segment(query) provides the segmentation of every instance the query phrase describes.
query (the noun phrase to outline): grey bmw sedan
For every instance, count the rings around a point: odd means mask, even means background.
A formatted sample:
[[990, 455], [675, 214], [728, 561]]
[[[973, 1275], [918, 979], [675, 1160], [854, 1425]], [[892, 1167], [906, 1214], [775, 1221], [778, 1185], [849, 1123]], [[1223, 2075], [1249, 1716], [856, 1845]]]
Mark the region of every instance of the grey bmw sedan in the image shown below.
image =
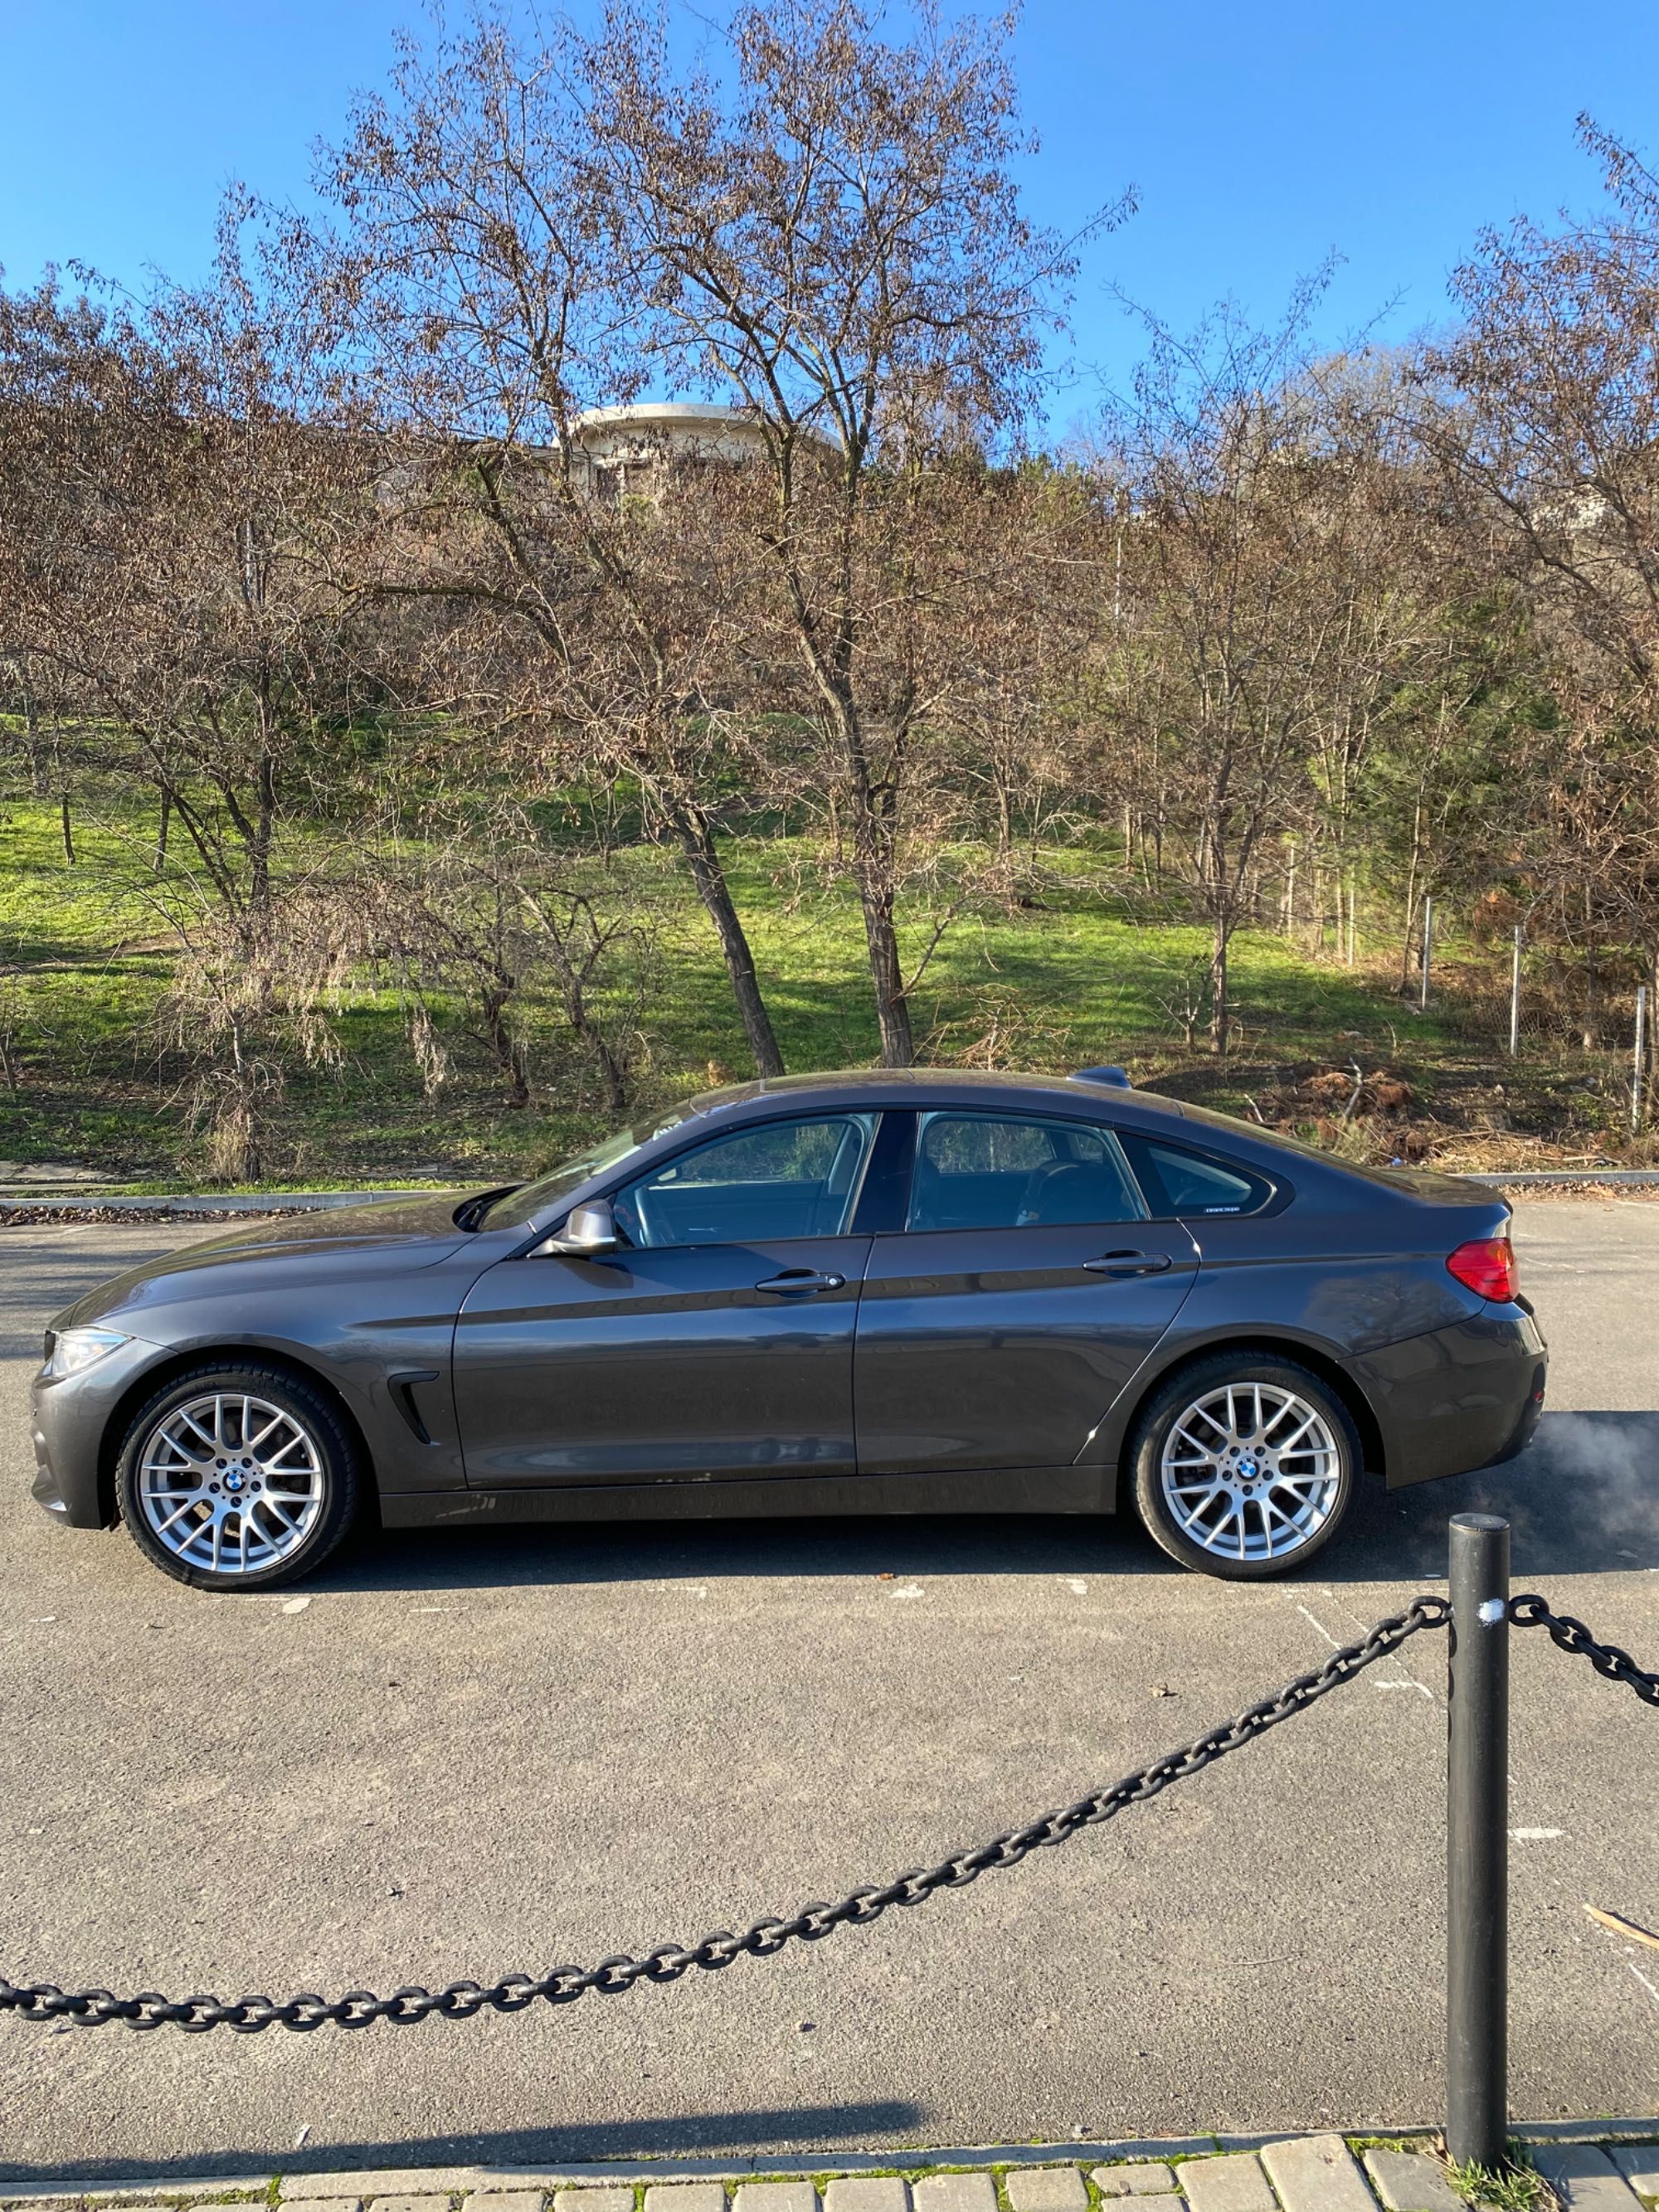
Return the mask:
[[599, 1518], [895, 1512], [1137, 1512], [1155, 1542], [1182, 1565], [1228, 1577], [1263, 1577], [1307, 1560], [1336, 1534], [1363, 1480], [1397, 1486], [1501, 1462], [1524, 1448], [1542, 1409], [1547, 1349], [1516, 1279], [1506, 1204], [1473, 1184], [1418, 1171], [1354, 1168], [1258, 1127], [1133, 1089], [1116, 1068], [1053, 1078], [917, 1071], [791, 1077], [711, 1091], [510, 1190], [419, 1196], [276, 1221], [196, 1245], [116, 1278], [54, 1320], [33, 1392], [37, 1499], [73, 1528], [125, 1527], [157, 1567], [211, 1589], [271, 1588], [313, 1571], [362, 1517], [398, 1527]]

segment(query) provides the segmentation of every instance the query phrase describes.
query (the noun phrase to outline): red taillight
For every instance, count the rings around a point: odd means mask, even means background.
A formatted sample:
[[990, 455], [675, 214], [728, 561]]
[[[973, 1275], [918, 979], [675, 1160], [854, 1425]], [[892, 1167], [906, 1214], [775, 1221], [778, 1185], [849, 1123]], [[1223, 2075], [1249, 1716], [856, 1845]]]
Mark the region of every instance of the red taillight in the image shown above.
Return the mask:
[[1513, 1248], [1507, 1237], [1466, 1242], [1451, 1253], [1445, 1264], [1456, 1279], [1484, 1298], [1501, 1302], [1514, 1300], [1518, 1290], [1518, 1270]]

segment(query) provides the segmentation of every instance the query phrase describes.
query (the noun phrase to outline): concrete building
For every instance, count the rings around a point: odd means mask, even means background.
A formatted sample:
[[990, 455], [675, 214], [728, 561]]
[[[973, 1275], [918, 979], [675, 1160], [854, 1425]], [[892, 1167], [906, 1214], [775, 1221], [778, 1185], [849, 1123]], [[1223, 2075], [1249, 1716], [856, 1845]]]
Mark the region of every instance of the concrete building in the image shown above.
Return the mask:
[[614, 506], [629, 495], [651, 496], [667, 471], [717, 464], [737, 465], [765, 455], [764, 433], [753, 411], [743, 407], [702, 403], [653, 401], [590, 410], [576, 420], [575, 434], [586, 466], [588, 488], [599, 500]]

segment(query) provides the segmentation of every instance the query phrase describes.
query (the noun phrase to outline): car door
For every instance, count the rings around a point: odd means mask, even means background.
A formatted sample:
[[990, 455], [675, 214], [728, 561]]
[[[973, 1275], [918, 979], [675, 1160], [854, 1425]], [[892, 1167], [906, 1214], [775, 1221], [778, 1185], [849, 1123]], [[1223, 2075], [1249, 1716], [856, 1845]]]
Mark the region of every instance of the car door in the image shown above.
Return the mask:
[[745, 1125], [676, 1155], [611, 1194], [623, 1248], [594, 1259], [533, 1254], [498, 1262], [475, 1284], [459, 1315], [454, 1358], [457, 1406], [469, 1486], [495, 1488], [849, 1474], [855, 1471], [851, 1373], [857, 1298], [871, 1239], [848, 1234], [874, 1135], [876, 1116], [847, 1112]]
[[854, 1370], [860, 1473], [1066, 1468], [1080, 1458], [1110, 1403], [1172, 1322], [1195, 1280], [1196, 1245], [1180, 1221], [1152, 1222], [1115, 1139], [1100, 1126], [1039, 1115], [997, 1114], [950, 1109], [920, 1115], [904, 1230], [874, 1239], [860, 1308]]

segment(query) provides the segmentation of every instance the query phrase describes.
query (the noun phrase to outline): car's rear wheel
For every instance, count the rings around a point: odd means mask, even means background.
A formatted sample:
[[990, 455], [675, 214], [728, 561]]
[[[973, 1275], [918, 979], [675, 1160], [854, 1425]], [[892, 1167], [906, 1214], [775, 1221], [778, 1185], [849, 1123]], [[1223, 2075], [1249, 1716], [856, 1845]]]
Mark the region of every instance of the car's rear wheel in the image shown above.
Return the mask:
[[189, 1584], [220, 1589], [268, 1589], [287, 1583], [313, 1570], [340, 1540], [354, 1516], [359, 1486], [356, 1454], [343, 1423], [326, 1397], [295, 1375], [264, 1367], [204, 1366], [172, 1382], [141, 1410], [127, 1430], [118, 1463], [117, 1483], [123, 1518], [139, 1548], [164, 1571]]
[[1359, 1441], [1347, 1407], [1323, 1380], [1294, 1361], [1223, 1352], [1182, 1371], [1153, 1395], [1137, 1424], [1130, 1451], [1137, 1504], [1147, 1531], [1168, 1554], [1188, 1568], [1231, 1579], [1262, 1579], [1303, 1564], [1330, 1540], [1348, 1510], [1363, 1462]]

